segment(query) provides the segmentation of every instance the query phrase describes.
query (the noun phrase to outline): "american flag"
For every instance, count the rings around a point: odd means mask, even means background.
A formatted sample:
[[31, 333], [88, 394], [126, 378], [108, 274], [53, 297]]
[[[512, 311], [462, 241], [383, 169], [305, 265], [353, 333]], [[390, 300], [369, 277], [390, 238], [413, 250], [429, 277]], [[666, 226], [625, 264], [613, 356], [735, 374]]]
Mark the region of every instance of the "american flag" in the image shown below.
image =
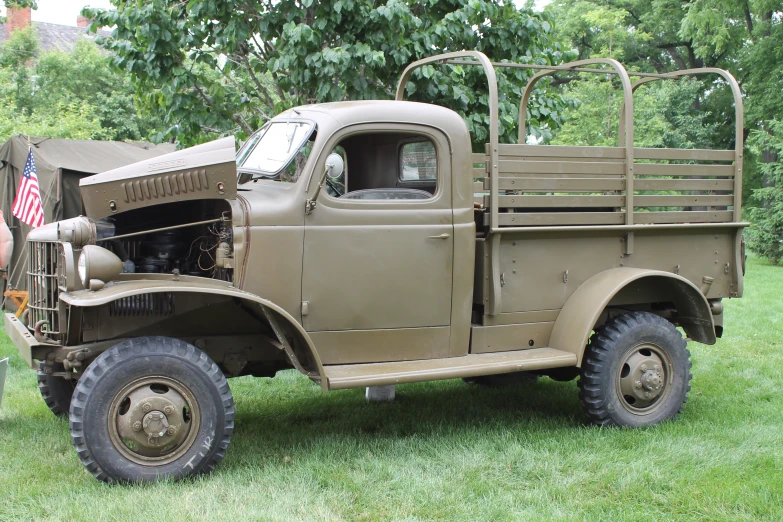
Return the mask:
[[29, 153], [23, 173], [18, 191], [12, 207], [12, 214], [25, 223], [35, 228], [44, 224], [44, 215], [40, 193], [40, 189], [37, 176], [32, 148], [31, 147]]

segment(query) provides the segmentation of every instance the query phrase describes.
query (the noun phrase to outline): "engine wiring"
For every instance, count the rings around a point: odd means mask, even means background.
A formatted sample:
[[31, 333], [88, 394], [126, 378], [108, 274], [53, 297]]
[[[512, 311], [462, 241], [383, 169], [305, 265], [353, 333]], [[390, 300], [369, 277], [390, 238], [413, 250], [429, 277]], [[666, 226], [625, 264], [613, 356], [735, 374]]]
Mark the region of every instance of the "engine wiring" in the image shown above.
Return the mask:
[[[208, 235], [203, 235], [198, 237], [192, 241], [188, 252], [187, 259], [188, 263], [193, 263], [203, 272], [208, 272], [211, 278], [225, 279], [224, 269], [217, 268], [216, 251], [221, 243], [230, 243], [232, 238], [231, 231], [222, 224], [214, 223], [207, 227]], [[194, 253], [194, 247], [198, 242], [198, 248]], [[212, 266], [203, 266], [209, 262]], [[207, 260], [202, 259], [206, 256]]]

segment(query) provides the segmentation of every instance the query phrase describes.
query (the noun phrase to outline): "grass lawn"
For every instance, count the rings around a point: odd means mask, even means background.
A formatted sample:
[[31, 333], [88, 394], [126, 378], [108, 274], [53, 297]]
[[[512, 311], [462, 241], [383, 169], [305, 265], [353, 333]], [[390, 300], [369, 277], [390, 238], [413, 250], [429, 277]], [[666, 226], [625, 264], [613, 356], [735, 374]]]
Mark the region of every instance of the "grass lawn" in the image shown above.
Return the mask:
[[237, 406], [236, 430], [226, 458], [213, 475], [189, 481], [148, 486], [108, 486], [94, 480], [81, 466], [71, 445], [67, 422], [51, 415], [37, 391], [35, 372], [26, 368], [5, 336], [0, 339], [0, 357], [12, 356], [0, 421], [0, 520], [196, 520], [518, 520], [629, 519], [783, 520], [783, 269], [750, 259], [744, 299], [726, 302], [725, 335], [715, 346], [692, 344], [694, 380], [689, 402], [678, 421], [643, 430], [600, 429], [584, 424], [575, 385], [543, 379], [538, 383], [505, 390], [479, 389], [457, 380], [399, 386], [395, 403], [365, 405], [362, 389], [322, 394], [314, 384], [290, 370], [273, 379], [240, 378], [230, 381]]

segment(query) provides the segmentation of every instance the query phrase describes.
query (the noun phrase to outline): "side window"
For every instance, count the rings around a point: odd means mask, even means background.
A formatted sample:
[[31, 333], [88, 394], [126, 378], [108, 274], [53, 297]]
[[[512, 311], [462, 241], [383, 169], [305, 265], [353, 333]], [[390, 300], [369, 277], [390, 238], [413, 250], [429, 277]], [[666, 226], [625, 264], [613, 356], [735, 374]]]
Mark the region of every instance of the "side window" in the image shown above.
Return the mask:
[[330, 180], [328, 193], [332, 196], [345, 199], [364, 200], [414, 200], [431, 199], [436, 192], [438, 179], [437, 151], [433, 142], [423, 135], [409, 132], [366, 132], [345, 137], [333, 151], [339, 153], [350, 168], [340, 180]]
[[434, 146], [431, 141], [419, 141], [402, 144], [400, 158], [400, 181], [435, 181], [437, 177], [437, 158]]

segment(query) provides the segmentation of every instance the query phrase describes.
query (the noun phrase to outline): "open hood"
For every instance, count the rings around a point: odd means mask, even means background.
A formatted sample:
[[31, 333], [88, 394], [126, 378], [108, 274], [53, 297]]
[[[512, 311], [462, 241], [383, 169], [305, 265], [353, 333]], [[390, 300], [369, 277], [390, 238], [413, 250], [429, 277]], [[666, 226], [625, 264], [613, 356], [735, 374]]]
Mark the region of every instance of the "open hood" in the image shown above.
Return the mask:
[[199, 199], [235, 199], [237, 192], [236, 153], [234, 136], [231, 136], [147, 160], [85, 178], [80, 181], [81, 194], [87, 216], [97, 219], [134, 209], [160, 204]]

